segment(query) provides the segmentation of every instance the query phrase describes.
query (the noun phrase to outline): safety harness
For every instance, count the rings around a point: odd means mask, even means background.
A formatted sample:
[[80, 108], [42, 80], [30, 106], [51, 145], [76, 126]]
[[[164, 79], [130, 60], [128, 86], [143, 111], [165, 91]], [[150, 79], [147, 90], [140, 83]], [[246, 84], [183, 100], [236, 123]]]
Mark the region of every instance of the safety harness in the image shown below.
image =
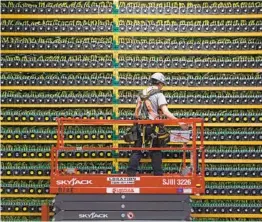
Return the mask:
[[157, 88], [151, 87], [148, 91], [146, 90], [141, 91], [138, 95], [140, 99], [141, 105], [140, 112], [139, 110], [140, 116], [140, 118], [145, 119], [147, 119], [150, 114], [154, 119], [160, 118], [159, 117], [159, 112], [158, 114], [154, 113], [151, 102], [149, 99], [152, 96], [162, 92], [162, 91]]
[[[154, 139], [155, 140], [156, 139], [159, 144], [157, 145], [163, 146], [168, 142], [170, 138], [170, 134], [163, 125], [157, 125], [153, 124], [150, 126], [152, 129], [152, 133], [149, 135], [147, 135], [147, 141], [146, 138], [146, 127], [148, 127], [149, 126], [141, 125], [135, 125], [128, 131], [126, 135], [124, 135], [124, 138], [126, 142], [132, 142], [138, 140], [138, 135], [134, 132], [136, 132], [142, 136], [142, 147], [144, 148], [149, 141], [149, 146], [152, 147]], [[149, 87], [151, 88], [139, 92], [138, 97], [139, 95], [141, 105], [140, 108], [139, 113], [140, 119], [148, 119], [149, 115], [155, 119], [160, 119], [160, 111], [159, 109], [157, 115], [153, 110], [151, 102], [149, 99], [152, 96], [162, 92], [161, 90], [160, 90], [156, 87]]]

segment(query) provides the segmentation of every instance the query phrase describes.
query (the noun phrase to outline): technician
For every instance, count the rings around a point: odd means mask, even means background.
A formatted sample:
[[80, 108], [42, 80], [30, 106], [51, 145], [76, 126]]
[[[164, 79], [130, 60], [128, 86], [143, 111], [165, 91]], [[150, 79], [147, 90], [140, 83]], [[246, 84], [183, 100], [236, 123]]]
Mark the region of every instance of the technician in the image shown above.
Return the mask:
[[[147, 119], [154, 120], [161, 119], [161, 115], [163, 115], [169, 119], [177, 119], [169, 110], [167, 106], [168, 104], [164, 95], [161, 90], [166, 83], [165, 80], [165, 76], [161, 73], [154, 73], [151, 77], [151, 86], [143, 90], [138, 97], [135, 112], [135, 119]], [[137, 132], [138, 138], [135, 142], [134, 147], [145, 147], [145, 143], [151, 143], [149, 147], [164, 147], [168, 141], [169, 137], [168, 133], [162, 125], [137, 125]], [[158, 176], [163, 175], [162, 164], [162, 154], [160, 149], [155, 151], [149, 151], [152, 162], [152, 166], [154, 175]], [[135, 176], [140, 160], [143, 156], [143, 152], [139, 150], [137, 151], [132, 151], [132, 155], [129, 161], [129, 165], [127, 169], [127, 176]], [[180, 127], [184, 130], [188, 129], [188, 125], [184, 123], [179, 123]]]

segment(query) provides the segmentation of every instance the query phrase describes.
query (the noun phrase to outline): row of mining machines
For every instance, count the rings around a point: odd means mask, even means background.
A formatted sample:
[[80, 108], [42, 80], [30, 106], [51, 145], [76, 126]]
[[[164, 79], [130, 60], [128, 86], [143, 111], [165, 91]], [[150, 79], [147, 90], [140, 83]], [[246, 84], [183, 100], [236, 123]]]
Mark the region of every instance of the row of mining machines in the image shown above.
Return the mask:
[[[40, 221], [42, 210], [47, 221], [47, 212], [50, 220], [107, 220], [174, 220], [178, 212], [185, 220], [204, 221], [260, 221], [262, 217], [261, 201], [262, 195], [261, 165], [262, 151], [262, 91], [261, 58], [262, 42], [262, 1], [207, 0], [145, 1], [122, 0], [102, 1], [3, 1], [1, 3], [1, 193], [1, 221]], [[205, 186], [203, 192], [191, 192], [188, 179], [172, 191], [165, 189], [179, 185], [171, 178], [175, 175], [186, 176], [192, 166], [192, 150], [187, 150], [181, 143], [175, 150], [173, 142], [162, 150], [164, 172], [167, 176], [160, 186], [167, 185], [156, 197], [143, 191], [143, 180], [152, 173], [149, 150], [145, 150], [136, 177], [128, 182], [132, 189], [126, 189], [127, 181], [106, 180], [109, 190], [92, 197], [85, 189], [85, 196], [73, 192], [71, 185], [85, 185], [98, 178], [124, 177], [133, 145], [124, 141], [124, 136], [131, 124], [88, 125], [78, 124], [65, 126], [63, 135], [65, 149], [54, 150], [59, 140], [57, 118], [76, 119], [96, 121], [119, 121], [134, 120], [135, 104], [138, 92], [150, 84], [150, 76], [156, 72], [161, 72], [165, 75], [167, 84], [163, 90], [169, 104], [169, 108], [176, 117], [183, 119], [201, 119], [204, 123], [204, 135], [200, 136], [200, 123], [197, 124], [196, 141], [204, 140], [204, 151], [196, 153], [195, 172], [201, 175]], [[69, 174], [66, 182], [58, 182], [61, 190], [53, 190], [51, 177], [54, 173], [53, 169]], [[194, 137], [191, 131], [187, 147], [193, 147]], [[78, 176], [83, 174], [92, 177], [79, 182]], [[54, 152], [60, 163], [54, 166]], [[86, 203], [73, 206], [69, 201]], [[181, 130], [175, 126], [166, 126], [171, 130]], [[112, 189], [121, 184], [125, 189]], [[158, 216], [157, 211], [169, 212]], [[68, 211], [82, 211], [74, 214]], [[154, 201], [160, 204], [153, 206]]]

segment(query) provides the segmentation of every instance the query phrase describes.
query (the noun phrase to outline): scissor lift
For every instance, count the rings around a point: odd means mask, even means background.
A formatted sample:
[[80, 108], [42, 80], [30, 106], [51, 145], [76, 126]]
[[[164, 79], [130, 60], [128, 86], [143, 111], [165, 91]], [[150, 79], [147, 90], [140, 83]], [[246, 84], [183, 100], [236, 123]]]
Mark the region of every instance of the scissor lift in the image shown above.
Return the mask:
[[[57, 195], [54, 202], [54, 221], [105, 220], [114, 220], [118, 221], [123, 220], [155, 220], [159, 221], [164, 220], [187, 220], [190, 214], [189, 197], [190, 194], [202, 194], [205, 190], [205, 186], [204, 175], [205, 171], [203, 135], [204, 131], [203, 120], [198, 118], [170, 120], [99, 120], [58, 118], [57, 141], [57, 145], [51, 149], [51, 171], [50, 192]], [[117, 151], [126, 150], [161, 150], [165, 149], [172, 150], [182, 150], [183, 154], [181, 172], [173, 174], [166, 174], [162, 176], [144, 175], [138, 175], [134, 177], [129, 177], [124, 174], [77, 174], [73, 172], [66, 174], [60, 171], [58, 166], [59, 160], [58, 156], [59, 151], [64, 150], [73, 151], [80, 150], [84, 151], [98, 149], [89, 146], [79, 147], [65, 147], [64, 132], [66, 125], [92, 125], [96, 126], [107, 125], [131, 125], [135, 123], [140, 124], [163, 124], [166, 126], [171, 126], [178, 125], [178, 122], [183, 122], [192, 126], [191, 137], [189, 143], [185, 143], [183, 136], [184, 131], [174, 131], [171, 138], [175, 145], [167, 148], [147, 148], [135, 147], [131, 148], [119, 147], [104, 147], [99, 150], [113, 150]], [[42, 212], [42, 220], [47, 220], [49, 212], [47, 207], [43, 205]], [[190, 159], [186, 159], [186, 152], [190, 152]]]

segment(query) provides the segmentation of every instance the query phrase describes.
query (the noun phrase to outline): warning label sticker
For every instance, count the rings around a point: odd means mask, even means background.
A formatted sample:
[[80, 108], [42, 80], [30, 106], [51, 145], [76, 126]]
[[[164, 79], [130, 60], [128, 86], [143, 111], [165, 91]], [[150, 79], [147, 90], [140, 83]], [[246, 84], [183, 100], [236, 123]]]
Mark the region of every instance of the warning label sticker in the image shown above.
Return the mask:
[[140, 188], [128, 188], [122, 187], [124, 188], [106, 188], [106, 192], [109, 193], [140, 193]]
[[111, 181], [111, 184], [135, 184], [135, 181], [140, 181], [140, 177], [107, 177], [107, 181]]

